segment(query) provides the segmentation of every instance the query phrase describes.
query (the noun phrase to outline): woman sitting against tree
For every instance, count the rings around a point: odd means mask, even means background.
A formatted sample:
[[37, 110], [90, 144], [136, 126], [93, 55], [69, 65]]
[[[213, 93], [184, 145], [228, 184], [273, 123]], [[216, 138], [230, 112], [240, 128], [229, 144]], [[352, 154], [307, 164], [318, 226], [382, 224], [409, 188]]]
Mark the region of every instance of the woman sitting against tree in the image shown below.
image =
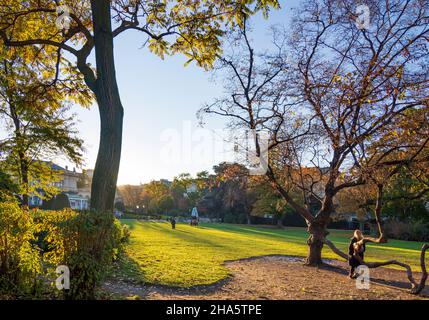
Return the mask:
[[362, 241], [364, 238], [362, 232], [359, 230], [355, 230], [354, 235], [351, 240], [349, 246], [349, 264], [351, 268], [350, 270], [349, 277], [353, 279], [356, 278], [355, 269], [360, 265], [364, 258], [365, 246], [365, 245], [364, 241]]

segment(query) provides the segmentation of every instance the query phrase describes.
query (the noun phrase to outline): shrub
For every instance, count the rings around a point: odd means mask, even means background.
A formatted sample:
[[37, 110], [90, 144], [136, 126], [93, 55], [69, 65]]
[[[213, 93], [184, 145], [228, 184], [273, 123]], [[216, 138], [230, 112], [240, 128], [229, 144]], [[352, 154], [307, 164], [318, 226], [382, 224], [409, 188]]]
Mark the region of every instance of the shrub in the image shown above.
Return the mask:
[[411, 225], [411, 231], [412, 237], [414, 241], [419, 241], [424, 242], [429, 241], [429, 225], [428, 223], [423, 221], [424, 220], [417, 220], [419, 221], [414, 221]]
[[16, 202], [0, 202], [0, 291], [5, 294], [25, 295], [35, 291], [38, 284], [37, 277], [42, 271], [42, 266], [39, 251], [32, 243], [35, 239], [34, 231], [35, 231], [33, 218], [28, 210], [22, 210]]
[[62, 210], [71, 207], [69, 199], [67, 195], [63, 193], [60, 193], [52, 198], [52, 199], [43, 202], [42, 209], [47, 210]]
[[429, 240], [429, 225], [421, 220], [415, 221], [407, 222], [396, 220], [391, 220], [386, 222], [384, 226], [385, 231], [388, 237], [401, 240], [412, 241], [420, 241], [424, 242]]
[[245, 213], [238, 213], [227, 212], [224, 216], [224, 222], [227, 223], [245, 224], [247, 221], [247, 217]]
[[120, 226], [122, 230], [121, 239], [121, 244], [123, 244], [128, 243], [130, 239], [131, 233], [130, 229], [128, 225], [121, 225], [118, 219], [115, 221], [119, 224], [119, 228]]
[[119, 251], [128, 239], [129, 235], [128, 229], [123, 227], [118, 220], [114, 218], [111, 214], [92, 212], [81, 212], [73, 221], [71, 235], [75, 235], [76, 249], [70, 252], [66, 252], [65, 263], [70, 268], [70, 290], [65, 291], [65, 299], [95, 299], [95, 289], [97, 285], [103, 277], [113, 261], [118, 258]]
[[56, 267], [65, 260], [65, 254], [76, 249], [76, 243], [74, 238], [77, 236], [71, 229], [72, 224], [74, 219], [78, 218], [78, 213], [70, 209], [66, 209], [59, 211], [51, 211], [39, 210], [32, 210], [32, 214], [35, 225], [35, 232], [36, 239], [35, 244], [39, 249], [45, 263]]
[[147, 219], [147, 216], [146, 216], [142, 214], [129, 212], [125, 212], [121, 217], [123, 219]]
[[[67, 265], [70, 270], [70, 289], [63, 292], [65, 298], [72, 299], [86, 299], [95, 297], [95, 288], [113, 260], [117, 258], [122, 247], [128, 241], [130, 233], [127, 226], [122, 226], [119, 221], [110, 214], [99, 214], [91, 212], [84, 212], [78, 213], [68, 209], [57, 211], [31, 210], [21, 209], [16, 202], [1, 202], [0, 207], [0, 293], [11, 297], [26, 296], [36, 297], [44, 288], [56, 278], [55, 269], [60, 265]], [[51, 291], [50, 296], [56, 296]]]

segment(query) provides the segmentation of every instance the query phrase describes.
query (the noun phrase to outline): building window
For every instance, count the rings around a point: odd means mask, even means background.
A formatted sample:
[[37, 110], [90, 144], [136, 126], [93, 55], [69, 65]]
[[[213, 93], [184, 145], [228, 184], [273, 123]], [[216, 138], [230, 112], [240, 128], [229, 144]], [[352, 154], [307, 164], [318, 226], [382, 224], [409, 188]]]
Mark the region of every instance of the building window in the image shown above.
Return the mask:
[[32, 196], [30, 199], [30, 205], [36, 206], [40, 206], [42, 203], [40, 202], [42, 202], [40, 198], [36, 196]]

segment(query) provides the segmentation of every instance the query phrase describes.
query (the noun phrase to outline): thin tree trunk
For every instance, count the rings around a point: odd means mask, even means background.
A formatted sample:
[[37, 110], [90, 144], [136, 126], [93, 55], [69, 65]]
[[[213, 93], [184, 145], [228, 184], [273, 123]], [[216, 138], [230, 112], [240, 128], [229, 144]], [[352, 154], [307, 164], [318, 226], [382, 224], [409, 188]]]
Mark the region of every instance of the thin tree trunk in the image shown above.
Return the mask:
[[29, 204], [29, 186], [28, 169], [28, 165], [24, 155], [20, 154], [19, 156], [20, 160], [20, 164], [22, 183], [25, 188], [24, 192], [22, 195], [22, 204], [23, 206], [28, 208]]
[[252, 221], [251, 222], [251, 217], [250, 213], [248, 213], [246, 214], [247, 224], [250, 225], [251, 225]]
[[111, 22], [110, 4], [110, 0], [92, 0], [91, 3], [93, 19], [94, 33], [94, 39], [97, 73], [97, 78], [94, 90], [99, 109], [101, 129], [100, 130], [100, 144], [92, 182], [91, 197], [91, 209], [100, 212], [112, 213], [114, 208], [114, 201], [121, 154], [123, 119], [123, 110], [118, 89], [115, 70], [113, 38]]
[[379, 184], [378, 186], [377, 184], [377, 197], [376, 204], [374, 212], [375, 212], [375, 217], [378, 229], [378, 242], [382, 243], [386, 243], [388, 241], [385, 237], [381, 219], [381, 213], [383, 202], [383, 185]]
[[22, 194], [22, 206], [28, 208], [29, 204], [29, 194], [28, 196], [29, 187], [28, 168], [29, 166], [26, 158], [24, 140], [23, 136], [21, 133], [21, 125], [20, 120], [18, 116], [15, 104], [10, 103], [9, 108], [10, 114], [12, 118], [14, 125], [15, 139], [17, 144], [21, 179], [21, 187], [25, 187]]
[[283, 228], [283, 226], [282, 215], [280, 215], [277, 219], [277, 225], [279, 228]]

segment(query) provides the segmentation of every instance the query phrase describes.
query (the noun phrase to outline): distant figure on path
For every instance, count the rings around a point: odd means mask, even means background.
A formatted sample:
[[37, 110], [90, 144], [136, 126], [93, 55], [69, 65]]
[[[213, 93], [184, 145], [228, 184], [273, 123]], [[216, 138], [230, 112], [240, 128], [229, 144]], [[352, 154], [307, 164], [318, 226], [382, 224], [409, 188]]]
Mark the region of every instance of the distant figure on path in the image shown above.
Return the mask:
[[359, 230], [355, 230], [354, 233], [353, 237], [351, 239], [349, 246], [349, 264], [351, 268], [350, 270], [349, 277], [353, 279], [356, 278], [355, 270], [361, 263], [364, 259], [365, 245], [362, 240], [364, 239], [362, 232]]
[[198, 219], [199, 221], [198, 211], [196, 207], [193, 207], [191, 214], [191, 221], [190, 225], [193, 226], [198, 226]]
[[171, 222], [172, 229], [175, 229], [176, 223], [176, 222], [175, 218], [171, 218], [170, 222]]

